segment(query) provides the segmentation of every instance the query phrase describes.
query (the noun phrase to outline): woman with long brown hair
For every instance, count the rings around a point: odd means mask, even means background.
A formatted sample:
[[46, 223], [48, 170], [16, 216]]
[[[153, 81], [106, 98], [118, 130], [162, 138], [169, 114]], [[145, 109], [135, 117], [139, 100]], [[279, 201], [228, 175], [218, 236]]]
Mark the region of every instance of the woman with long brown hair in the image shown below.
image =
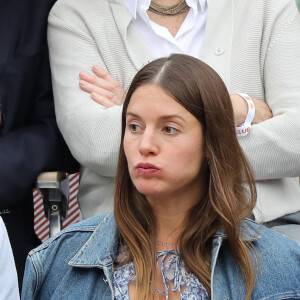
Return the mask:
[[205, 63], [186, 55], [172, 55], [152, 62], [139, 71], [128, 90], [124, 104], [122, 118], [122, 137], [115, 188], [114, 216], [111, 214], [92, 218], [66, 229], [29, 254], [22, 299], [58, 299], [64, 295], [64, 299], [252, 299], [300, 299], [300, 246], [289, 239], [245, 219], [252, 212], [256, 199], [255, 184], [249, 165], [236, 138], [232, 104], [227, 90], [221, 78]]

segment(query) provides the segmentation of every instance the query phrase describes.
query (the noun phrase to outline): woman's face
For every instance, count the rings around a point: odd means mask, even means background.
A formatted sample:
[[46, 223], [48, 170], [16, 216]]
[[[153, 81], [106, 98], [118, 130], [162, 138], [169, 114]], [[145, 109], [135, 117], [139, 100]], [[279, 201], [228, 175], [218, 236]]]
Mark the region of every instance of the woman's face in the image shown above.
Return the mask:
[[139, 192], [149, 197], [165, 197], [174, 196], [179, 197], [192, 195], [198, 197], [201, 192], [200, 184], [199, 180], [201, 180], [199, 173], [205, 156], [204, 144], [201, 124], [196, 118], [177, 102], [160, 87], [154, 84], [148, 84], [140, 87], [133, 93], [127, 110], [126, 125], [124, 140], [124, 150], [127, 158], [129, 171], [132, 181]]

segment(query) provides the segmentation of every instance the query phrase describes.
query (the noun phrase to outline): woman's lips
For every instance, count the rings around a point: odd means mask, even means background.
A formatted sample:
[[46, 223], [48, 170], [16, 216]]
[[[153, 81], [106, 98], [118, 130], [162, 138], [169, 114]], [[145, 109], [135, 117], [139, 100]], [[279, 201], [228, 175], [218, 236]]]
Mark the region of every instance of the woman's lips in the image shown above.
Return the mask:
[[160, 172], [160, 169], [153, 165], [148, 163], [139, 163], [136, 167], [137, 171], [141, 174], [146, 175], [150, 175], [158, 172], [159, 170]]

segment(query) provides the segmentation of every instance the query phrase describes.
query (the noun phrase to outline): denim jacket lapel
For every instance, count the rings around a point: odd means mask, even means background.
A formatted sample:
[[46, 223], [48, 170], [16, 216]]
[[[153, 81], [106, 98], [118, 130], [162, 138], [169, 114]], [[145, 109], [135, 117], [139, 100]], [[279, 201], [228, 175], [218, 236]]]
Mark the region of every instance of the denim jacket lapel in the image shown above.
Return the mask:
[[98, 267], [102, 268], [112, 264], [113, 263], [115, 254], [117, 250], [118, 238], [118, 232], [113, 214], [114, 213], [109, 213], [103, 220], [96, 228], [91, 236], [88, 240], [83, 246], [69, 262], [69, 265], [73, 266], [84, 267]]
[[[229, 295], [226, 296], [226, 292], [229, 288], [229, 286], [225, 284], [225, 285], [221, 282], [220, 278], [215, 278], [216, 265], [218, 260], [221, 249], [222, 244], [227, 237], [224, 228], [220, 228], [216, 233], [213, 239], [212, 251], [211, 272], [211, 300], [215, 300], [220, 299], [215, 297], [215, 291], [220, 292], [220, 286], [224, 287], [222, 293], [224, 293], [221, 299], [229, 300], [231, 296]], [[240, 235], [243, 241], [249, 241], [247, 242], [255, 241], [261, 238], [259, 234], [259, 230], [255, 231], [251, 228], [251, 224], [256, 222], [247, 219], [240, 222]], [[223, 271], [221, 278], [222, 279], [226, 278]], [[232, 264], [237, 264], [233, 259]], [[227, 270], [228, 274], [231, 270]], [[224, 258], [224, 254], [222, 257]]]
[[118, 231], [116, 226], [114, 217], [113, 213], [109, 213], [103, 220], [96, 228], [91, 236], [88, 240], [68, 263], [70, 266], [84, 268], [98, 268], [103, 269], [104, 274], [106, 278], [105, 281], [109, 286], [113, 296], [113, 264], [115, 255], [117, 251], [118, 239]]

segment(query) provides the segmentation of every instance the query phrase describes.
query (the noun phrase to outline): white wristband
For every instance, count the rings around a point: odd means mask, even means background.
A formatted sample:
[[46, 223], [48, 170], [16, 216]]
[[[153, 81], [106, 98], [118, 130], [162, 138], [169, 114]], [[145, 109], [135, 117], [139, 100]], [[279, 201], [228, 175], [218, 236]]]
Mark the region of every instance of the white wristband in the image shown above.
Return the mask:
[[247, 94], [243, 93], [235, 93], [241, 96], [247, 103], [248, 107], [248, 112], [244, 123], [236, 127], [236, 135], [239, 136], [245, 136], [250, 132], [251, 128], [251, 124], [253, 121], [255, 114], [255, 106], [253, 101]]

